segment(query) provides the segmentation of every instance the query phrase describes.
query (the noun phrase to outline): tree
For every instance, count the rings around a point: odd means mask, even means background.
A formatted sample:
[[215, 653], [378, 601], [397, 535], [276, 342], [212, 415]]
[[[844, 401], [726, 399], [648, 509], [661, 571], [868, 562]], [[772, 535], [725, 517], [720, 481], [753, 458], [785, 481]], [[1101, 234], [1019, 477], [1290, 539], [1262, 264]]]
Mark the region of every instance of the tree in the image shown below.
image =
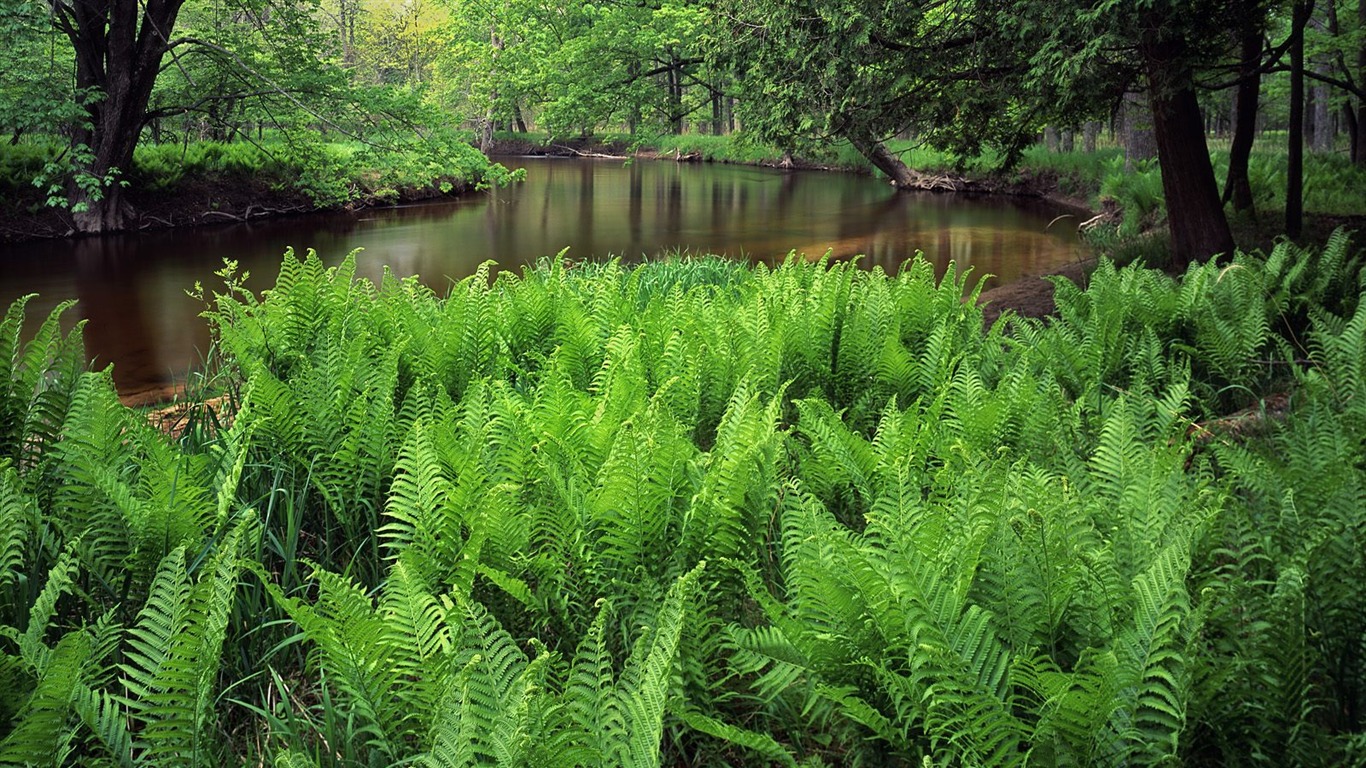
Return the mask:
[[914, 2], [884, 6], [848, 0], [718, 0], [715, 13], [720, 22], [706, 48], [717, 69], [736, 71], [738, 106], [747, 128], [761, 139], [796, 151], [847, 140], [900, 187], [914, 187], [914, 174], [882, 144], [890, 136], [913, 129], [925, 142], [970, 156], [988, 144], [1005, 148], [1009, 155], [1017, 154], [1042, 124], [1037, 102], [1028, 103], [1016, 98], [1024, 71], [1023, 51], [1014, 41], [991, 32], [1003, 20], [976, 2]]
[[99, 94], [86, 102], [87, 119], [74, 130], [73, 144], [84, 149], [80, 172], [69, 191], [73, 217], [78, 231], [92, 233], [123, 229], [127, 215], [116, 174], [131, 166], [133, 154], [147, 115], [147, 106], [164, 58], [172, 45], [171, 35], [184, 0], [51, 0], [54, 23], [67, 37], [74, 52], [76, 89]]
[[1230, 146], [1230, 155], [1223, 195], [1223, 199], [1231, 203], [1235, 211], [1254, 212], [1254, 202], [1249, 173], [1250, 156], [1256, 135], [1256, 125], [1259, 108], [1262, 75], [1265, 56], [1264, 31], [1267, 21], [1267, 10], [1262, 0], [1242, 0], [1242, 10], [1236, 32], [1239, 55], [1235, 66], [1237, 75], [1233, 114], [1233, 134]]
[[1195, 62], [1205, 46], [1213, 44], [1211, 35], [1201, 35], [1202, 30], [1184, 27], [1179, 19], [1189, 11], [1156, 4], [1146, 12], [1138, 14], [1137, 49], [1144, 65], [1162, 174], [1164, 198], [1172, 244], [1173, 267], [1179, 269], [1192, 261], [1205, 259], [1217, 254], [1231, 254], [1234, 248], [1233, 238], [1224, 213], [1205, 137], [1203, 121], [1195, 88]]
[[0, 134], [7, 134], [11, 144], [17, 143], [24, 134], [43, 130], [54, 124], [71, 121], [82, 114], [81, 102], [89, 95], [73, 92], [65, 61], [69, 60], [69, 50], [64, 40], [54, 33], [45, 7], [23, 0], [0, 0], [0, 38], [6, 42], [0, 49]]
[[717, 55], [743, 68], [746, 123], [774, 142], [847, 138], [896, 181], [911, 180], [878, 140], [909, 129], [925, 141], [968, 158], [986, 145], [1000, 148], [1009, 162], [1044, 124], [1072, 125], [1109, 112], [1131, 85], [1140, 81], [1147, 95], [1161, 166], [1175, 266], [1233, 249], [1205, 141], [1203, 120], [1196, 95], [1196, 77], [1208, 61], [1222, 60], [1235, 10], [1232, 0], [1152, 0], [1146, 3], [1033, 0], [919, 0], [892, 6], [845, 0], [716, 0], [734, 42]]

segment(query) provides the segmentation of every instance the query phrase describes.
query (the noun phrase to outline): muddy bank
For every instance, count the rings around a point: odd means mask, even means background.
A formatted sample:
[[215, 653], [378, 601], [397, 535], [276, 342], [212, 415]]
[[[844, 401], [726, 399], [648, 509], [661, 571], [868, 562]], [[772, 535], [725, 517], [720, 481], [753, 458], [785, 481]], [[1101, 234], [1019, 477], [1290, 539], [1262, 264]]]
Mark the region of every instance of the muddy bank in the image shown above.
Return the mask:
[[[452, 179], [435, 180], [428, 186], [399, 189], [396, 196], [361, 196], [340, 206], [320, 207], [304, 192], [278, 182], [258, 177], [227, 177], [223, 178], [187, 178], [163, 190], [130, 187], [123, 193], [132, 214], [128, 231], [137, 231], [253, 221], [261, 218], [308, 214], [328, 210], [356, 210], [459, 195], [469, 191], [469, 183]], [[43, 205], [44, 197], [37, 188], [0, 188], [0, 243], [52, 238], [77, 237], [68, 211]], [[450, 190], [444, 193], [440, 187], [444, 180]]]

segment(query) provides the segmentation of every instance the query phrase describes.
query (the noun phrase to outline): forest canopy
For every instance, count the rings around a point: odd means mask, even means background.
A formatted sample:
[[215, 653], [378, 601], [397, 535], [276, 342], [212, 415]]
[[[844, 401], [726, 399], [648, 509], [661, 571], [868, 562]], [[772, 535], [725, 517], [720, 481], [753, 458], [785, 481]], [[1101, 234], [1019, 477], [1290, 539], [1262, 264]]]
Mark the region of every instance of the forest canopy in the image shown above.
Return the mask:
[[[1222, 201], [1249, 209], [1247, 155], [1255, 130], [1287, 129], [1291, 187], [1302, 175], [1299, 147], [1332, 145], [1340, 133], [1356, 162], [1366, 163], [1366, 13], [1360, 0], [1156, 0], [1152, 3], [926, 0], [890, 5], [843, 0], [649, 0], [637, 3], [443, 0], [51, 0], [2, 0], [0, 27], [14, 43], [0, 53], [0, 129], [15, 142], [36, 134], [62, 137], [68, 147], [43, 178], [85, 232], [122, 228], [127, 208], [119, 193], [139, 144], [279, 135], [306, 163], [326, 164], [311, 147], [320, 139], [354, 141], [379, 153], [452, 153], [456, 136], [487, 151], [497, 130], [536, 130], [563, 137], [617, 129], [633, 134], [734, 133], [796, 153], [847, 141], [896, 184], [909, 187], [915, 178], [884, 140], [905, 136], [968, 159], [989, 149], [1008, 166], [1044, 131], [1080, 132], [1107, 121], [1145, 135], [1159, 160], [1176, 264], [1232, 250]], [[1216, 180], [1205, 139], [1210, 124], [1225, 125], [1234, 142], [1226, 178]], [[1297, 230], [1299, 193], [1287, 194], [1287, 230]]]

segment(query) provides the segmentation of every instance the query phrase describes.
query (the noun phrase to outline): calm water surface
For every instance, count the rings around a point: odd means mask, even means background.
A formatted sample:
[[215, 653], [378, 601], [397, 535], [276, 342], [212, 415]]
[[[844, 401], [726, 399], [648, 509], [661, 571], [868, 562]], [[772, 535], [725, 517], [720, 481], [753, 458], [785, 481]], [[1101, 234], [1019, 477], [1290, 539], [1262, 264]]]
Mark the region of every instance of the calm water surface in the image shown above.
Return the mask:
[[711, 252], [772, 263], [793, 250], [814, 259], [831, 250], [837, 258], [865, 254], [861, 263], [893, 271], [920, 250], [942, 270], [951, 259], [1004, 282], [1047, 271], [1081, 256], [1083, 248], [1066, 222], [1047, 227], [1059, 212], [1030, 200], [899, 193], [869, 177], [821, 172], [785, 172], [736, 166], [505, 157], [503, 163], [528, 169], [525, 184], [459, 200], [359, 212], [317, 214], [258, 222], [83, 239], [0, 245], [0, 303], [38, 292], [29, 309], [30, 320], [42, 317], [61, 300], [78, 299], [67, 320], [88, 319], [84, 339], [94, 364], [115, 363], [115, 379], [123, 392], [153, 387], [184, 379], [210, 341], [197, 304], [184, 293], [198, 280], [214, 288], [223, 259], [233, 259], [252, 274], [247, 285], [259, 291], [273, 284], [284, 248], [314, 249], [330, 264], [359, 247], [358, 272], [377, 280], [386, 266], [401, 276], [415, 274], [440, 292], [490, 258], [504, 268], [515, 268], [566, 248], [574, 259], [617, 255], [633, 260], [665, 251]]

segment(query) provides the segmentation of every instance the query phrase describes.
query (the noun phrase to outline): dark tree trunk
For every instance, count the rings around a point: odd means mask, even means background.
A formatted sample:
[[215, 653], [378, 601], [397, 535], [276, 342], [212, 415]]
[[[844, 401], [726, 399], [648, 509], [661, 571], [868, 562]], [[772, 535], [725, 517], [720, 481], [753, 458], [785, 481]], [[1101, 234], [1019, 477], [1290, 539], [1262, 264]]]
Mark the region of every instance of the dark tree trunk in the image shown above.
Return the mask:
[[76, 0], [70, 5], [54, 3], [55, 23], [66, 33], [75, 51], [77, 88], [97, 90], [104, 95], [87, 106], [89, 122], [73, 131], [73, 144], [88, 147], [88, 158], [68, 190], [77, 231], [95, 233], [124, 229], [128, 214], [116, 176], [131, 167], [134, 150], [146, 118], [149, 99], [173, 27], [183, 0], [94, 0]]
[[1172, 269], [1182, 270], [1190, 263], [1233, 252], [1234, 243], [1220, 199], [1203, 129], [1204, 125], [1183, 40], [1159, 37], [1160, 32], [1154, 32], [1140, 46], [1147, 75], [1154, 133], [1157, 146], [1172, 249]]
[[[1353, 157], [1356, 165], [1366, 167], [1366, 97], [1358, 95], [1357, 103], [1355, 140], [1353, 144]], [[1362, 36], [1357, 53], [1357, 82], [1361, 88], [1366, 88], [1366, 36]], [[1366, 29], [1366, 0], [1358, 0], [1358, 29]]]
[[1343, 106], [1342, 113], [1344, 123], [1348, 132], [1349, 144], [1349, 148], [1352, 160], [1357, 163], [1361, 162], [1359, 158], [1359, 133], [1357, 119], [1357, 115], [1350, 103]]
[[1249, 174], [1249, 163], [1256, 132], [1261, 83], [1260, 68], [1263, 44], [1257, 19], [1250, 12], [1244, 16], [1239, 34], [1240, 48], [1239, 79], [1234, 95], [1233, 135], [1230, 147], [1229, 165], [1224, 188], [1224, 199], [1231, 202], [1235, 211], [1255, 213]]
[[668, 80], [669, 106], [671, 129], [671, 133], [678, 135], [683, 134], [684, 118], [682, 104], [683, 89], [681, 71], [681, 63], [675, 54], [671, 61], [671, 66], [667, 72]]
[[713, 90], [711, 98], [712, 116], [712, 135], [721, 135], [723, 123], [723, 111], [722, 96], [719, 91]]
[[1285, 212], [1286, 234], [1293, 239], [1301, 234], [1303, 222], [1303, 164], [1305, 116], [1304, 79], [1304, 28], [1309, 9], [1303, 1], [1294, 3], [1290, 52], [1290, 108], [1288, 134], [1287, 182]]

